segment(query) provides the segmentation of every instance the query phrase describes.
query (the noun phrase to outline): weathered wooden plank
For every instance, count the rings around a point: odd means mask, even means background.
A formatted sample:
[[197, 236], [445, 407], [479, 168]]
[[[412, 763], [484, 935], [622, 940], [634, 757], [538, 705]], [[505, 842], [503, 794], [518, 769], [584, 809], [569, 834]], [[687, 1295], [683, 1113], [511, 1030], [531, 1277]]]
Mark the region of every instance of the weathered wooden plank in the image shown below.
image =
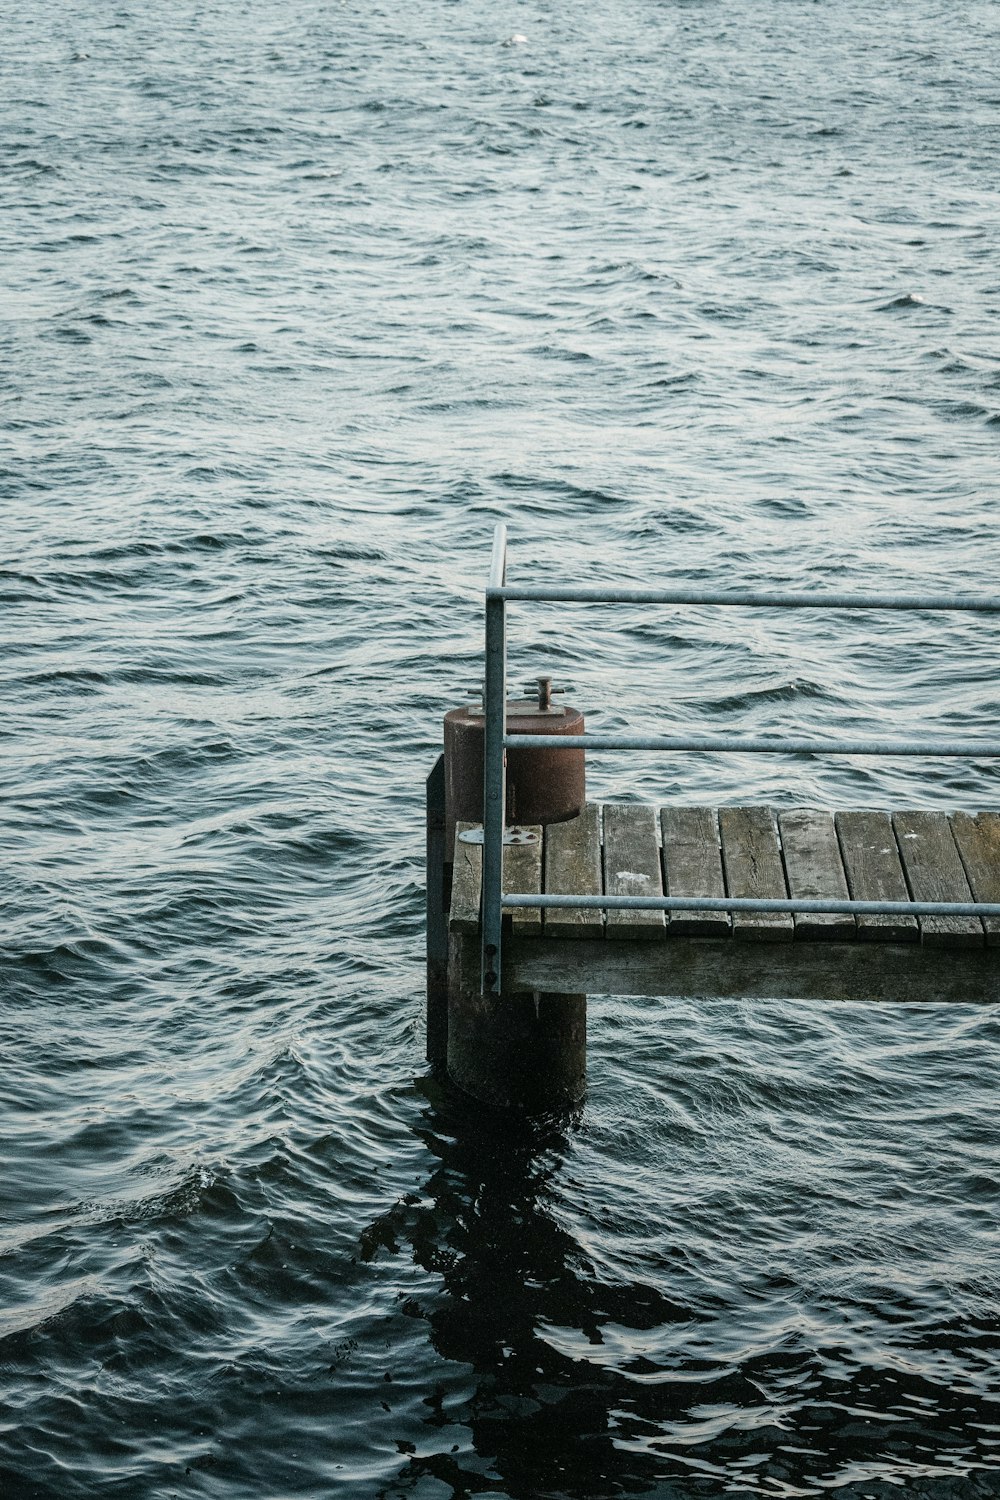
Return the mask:
[[[954, 813], [951, 818], [952, 831], [975, 899], [982, 902], [1000, 903], [1000, 814], [993, 812], [981, 812], [974, 817], [964, 813]], [[988, 946], [1000, 946], [1000, 919], [993, 917], [982, 918]]]
[[[789, 893], [792, 898], [815, 899], [826, 897], [839, 900], [848, 900], [849, 894], [832, 813], [807, 809], [795, 809], [779, 814], [779, 828]], [[794, 914], [795, 940], [850, 940], [856, 937], [855, 919], [851, 915], [821, 914]]]
[[[716, 812], [708, 807], [685, 808], [665, 807], [660, 810], [665, 894], [686, 897], [708, 896], [722, 898], [725, 894]], [[668, 925], [670, 935], [725, 936], [732, 930], [728, 914], [710, 911], [691, 911], [669, 914]]]
[[803, 942], [768, 944], [738, 943], [729, 938], [708, 939], [676, 937], [659, 944], [611, 940], [598, 944], [575, 941], [511, 940], [505, 948], [505, 984], [515, 991], [524, 991], [840, 1002], [898, 1003], [927, 1002], [979, 1003], [1000, 1001], [1000, 947], [952, 950], [913, 943]]
[[456, 826], [455, 854], [449, 923], [450, 932], [475, 934], [479, 927], [482, 878], [482, 843], [474, 844], [462, 842], [460, 835], [464, 832], [480, 826], [469, 822], [459, 822]]
[[[600, 834], [600, 810], [597, 804], [587, 803], [578, 817], [564, 822], [547, 825], [544, 834], [544, 889], [548, 894], [602, 895], [602, 868]], [[563, 908], [544, 912], [544, 931], [547, 937], [573, 937], [602, 938], [604, 931], [603, 914], [599, 908]]]
[[[663, 895], [656, 814], [652, 806], [640, 804], [605, 804], [603, 811], [604, 890], [607, 895], [625, 896], [658, 897]], [[606, 920], [606, 934], [609, 938], [662, 939], [665, 935], [665, 920], [663, 911], [641, 910], [608, 910]]]
[[[510, 833], [533, 836], [532, 842], [505, 844], [503, 860], [503, 885], [505, 892], [513, 894], [540, 894], [542, 887], [542, 827], [533, 825], [512, 829]], [[512, 909], [510, 913], [512, 932], [526, 936], [542, 934], [542, 914], [540, 908], [517, 908]]]
[[[914, 900], [941, 901], [972, 901], [972, 895], [947, 817], [940, 812], [900, 812], [893, 814], [892, 822], [908, 883]], [[982, 922], [976, 917], [919, 917], [923, 944], [938, 946], [969, 947], [982, 946], [984, 939]]]
[[[888, 812], [875, 810], [836, 812], [835, 824], [851, 899], [869, 901], [908, 901], [910, 897]], [[916, 919], [908, 916], [860, 915], [856, 920], [859, 940], [899, 943], [919, 941], [920, 933]]]
[[[786, 899], [787, 892], [774, 815], [770, 808], [749, 806], [719, 808], [719, 823], [723, 858], [728, 894], [734, 897], [758, 899]], [[733, 913], [733, 937], [739, 940], [791, 941], [795, 935], [792, 916], [786, 912]]]

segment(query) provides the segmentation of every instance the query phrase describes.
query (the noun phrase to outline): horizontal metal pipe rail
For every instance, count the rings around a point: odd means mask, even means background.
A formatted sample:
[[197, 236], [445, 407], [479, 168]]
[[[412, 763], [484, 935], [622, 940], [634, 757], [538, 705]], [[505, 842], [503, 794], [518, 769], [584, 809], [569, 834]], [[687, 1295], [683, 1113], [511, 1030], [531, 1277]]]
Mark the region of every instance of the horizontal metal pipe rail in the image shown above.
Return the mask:
[[634, 897], [630, 895], [515, 894], [503, 893], [503, 906], [510, 908], [530, 908], [674, 911], [683, 912], [695, 911], [812, 914], [950, 916], [1000, 917], [1000, 903], [894, 902], [843, 900], [820, 898], [783, 899], [715, 897]]
[[492, 582], [486, 591], [486, 598], [501, 598], [507, 602], [544, 602], [715, 606], [747, 608], [869, 610], [921, 610], [1000, 613], [1000, 598], [990, 599], [959, 595], [938, 595], [774, 593], [666, 589], [592, 588], [568, 586], [496, 586]]
[[550, 749], [629, 750], [724, 753], [952, 757], [1000, 757], [1000, 741], [883, 741], [861, 740], [853, 741], [743, 739], [724, 736], [697, 738], [686, 736], [638, 736], [591, 734], [570, 736], [513, 734], [503, 736], [504, 748], [528, 749], [543, 746]]
[[748, 898], [516, 895], [501, 889], [505, 811], [505, 750], [541, 748], [668, 751], [678, 753], [844, 755], [1000, 758], [1000, 742], [776, 739], [678, 735], [646, 736], [591, 734], [576, 736], [530, 736], [506, 734], [506, 606], [511, 602], [733, 607], [755, 609], [831, 609], [847, 611], [938, 611], [1000, 613], [1000, 599], [955, 595], [769, 593], [704, 589], [642, 589], [614, 587], [510, 586], [506, 583], [507, 531], [501, 523], [495, 527], [489, 581], [485, 594], [484, 782], [481, 988], [484, 995], [499, 994], [502, 977], [502, 921], [504, 908], [586, 908], [671, 911], [766, 912], [935, 916], [1000, 916], [1000, 904], [807, 900], [768, 901]]

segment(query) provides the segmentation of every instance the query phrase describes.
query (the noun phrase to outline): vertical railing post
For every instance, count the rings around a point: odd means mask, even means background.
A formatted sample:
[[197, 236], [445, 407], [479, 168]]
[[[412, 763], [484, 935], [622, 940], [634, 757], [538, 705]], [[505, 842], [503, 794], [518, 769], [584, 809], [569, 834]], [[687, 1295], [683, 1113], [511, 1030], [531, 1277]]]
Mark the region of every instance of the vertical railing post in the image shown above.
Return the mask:
[[504, 587], [506, 565], [506, 527], [501, 523], [495, 528], [490, 577], [485, 606], [484, 775], [481, 991], [485, 995], [499, 994], [501, 984], [502, 882], [506, 790], [504, 737], [506, 732], [506, 599], [494, 596], [492, 591]]

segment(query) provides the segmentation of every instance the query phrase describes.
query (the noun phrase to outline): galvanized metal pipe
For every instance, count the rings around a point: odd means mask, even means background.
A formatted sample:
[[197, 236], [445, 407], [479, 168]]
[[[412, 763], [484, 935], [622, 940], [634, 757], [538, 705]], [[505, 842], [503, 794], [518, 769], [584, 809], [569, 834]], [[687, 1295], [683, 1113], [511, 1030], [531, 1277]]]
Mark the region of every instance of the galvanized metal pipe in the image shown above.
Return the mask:
[[506, 735], [503, 744], [508, 748], [544, 745], [591, 750], [641, 750], [722, 753], [954, 757], [1000, 757], [1000, 741], [975, 741], [929, 740], [920, 741], [868, 740], [830, 740], [711, 737], [611, 735], [589, 733], [575, 736], [534, 736]]
[[492, 581], [486, 597], [494, 593], [508, 601], [528, 602], [718, 606], [748, 608], [868, 610], [920, 610], [1000, 613], [1000, 599], [961, 595], [835, 594], [790, 592], [777, 594], [752, 591], [722, 591], [691, 589], [649, 589], [560, 586], [496, 586]]
[[1000, 903], [942, 902], [884, 902], [815, 898], [789, 899], [694, 897], [643, 897], [627, 895], [599, 895], [503, 893], [502, 903], [505, 908], [594, 908], [612, 910], [636, 910], [738, 912], [824, 913], [837, 914], [1000, 917]]
[[505, 586], [507, 539], [507, 529], [505, 523], [498, 523], [494, 529], [489, 580], [487, 591], [487, 598], [495, 590], [502, 590]]
[[907, 610], [1000, 613], [1000, 599], [958, 595], [768, 593], [678, 589], [506, 586], [506, 526], [495, 527], [489, 583], [486, 592], [486, 648], [482, 988], [484, 995], [500, 993], [502, 908], [595, 908], [610, 910], [823, 913], [831, 914], [1000, 917], [1000, 903], [867, 902], [808, 899], [783, 901], [745, 898], [600, 896], [506, 894], [501, 891], [505, 802], [505, 750], [551, 745], [565, 749], [666, 751], [670, 752], [1000, 758], [1000, 742], [834, 740], [628, 735], [528, 736], [506, 735], [506, 603], [511, 602], [577, 603], [731, 607], [759, 609]]
[[[485, 613], [484, 772], [481, 987], [484, 995], [499, 993], [501, 978], [502, 908], [501, 904], [503, 849], [506, 793], [505, 781], [506, 679], [506, 602], [495, 590], [488, 592]], [[490, 577], [503, 583], [506, 563], [506, 528], [500, 524], [495, 530]]]

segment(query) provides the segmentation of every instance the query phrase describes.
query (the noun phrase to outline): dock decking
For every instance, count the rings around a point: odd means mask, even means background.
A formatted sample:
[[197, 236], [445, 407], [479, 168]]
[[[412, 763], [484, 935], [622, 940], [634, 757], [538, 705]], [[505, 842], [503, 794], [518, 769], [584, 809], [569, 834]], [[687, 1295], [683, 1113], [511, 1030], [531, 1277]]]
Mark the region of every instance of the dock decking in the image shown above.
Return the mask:
[[[678, 609], [709, 607], [732, 611], [898, 611], [1000, 615], [1000, 595], [853, 593], [726, 588], [507, 583], [507, 527], [499, 522], [494, 533], [485, 607], [481, 814], [477, 791], [463, 806], [464, 815], [482, 819], [478, 845], [458, 828], [452, 865], [443, 847], [459, 814], [446, 789], [478, 778], [454, 745], [428, 779], [428, 1057], [445, 1061], [451, 1080], [480, 1102], [527, 1109], [561, 1107], [583, 1097], [587, 994], [880, 1002], [1000, 1002], [1000, 813], [775, 810], [760, 806], [692, 807], [587, 804], [568, 822], [556, 821], [583, 797], [566, 802], [548, 756], [612, 750], [696, 754], [1000, 760], [1000, 739], [933, 737], [906, 739], [830, 735], [704, 733], [683, 724], [667, 734], [574, 733], [556, 723], [513, 727], [522, 703], [508, 694], [508, 607], [540, 603]], [[532, 786], [532, 815], [546, 823], [508, 838], [525, 785]], [[539, 712], [550, 712], [551, 678], [539, 678]], [[507, 754], [532, 758], [514, 767]]]
[[[518, 832], [523, 841], [504, 848], [504, 889], [508, 894], [640, 898], [665, 896], [773, 900], [1000, 903], [1000, 813], [783, 810], [757, 806], [710, 808], [588, 803], [578, 818]], [[505, 992], [678, 994], [723, 997], [985, 1002], [1000, 1000], [1000, 918], [994, 915], [915, 915], [819, 912], [617, 909], [567, 906], [543, 909], [518, 905], [508, 915], [510, 930], [503, 943]], [[482, 845], [463, 839], [473, 825], [459, 825], [449, 923], [453, 967], [471, 979], [479, 963]]]

